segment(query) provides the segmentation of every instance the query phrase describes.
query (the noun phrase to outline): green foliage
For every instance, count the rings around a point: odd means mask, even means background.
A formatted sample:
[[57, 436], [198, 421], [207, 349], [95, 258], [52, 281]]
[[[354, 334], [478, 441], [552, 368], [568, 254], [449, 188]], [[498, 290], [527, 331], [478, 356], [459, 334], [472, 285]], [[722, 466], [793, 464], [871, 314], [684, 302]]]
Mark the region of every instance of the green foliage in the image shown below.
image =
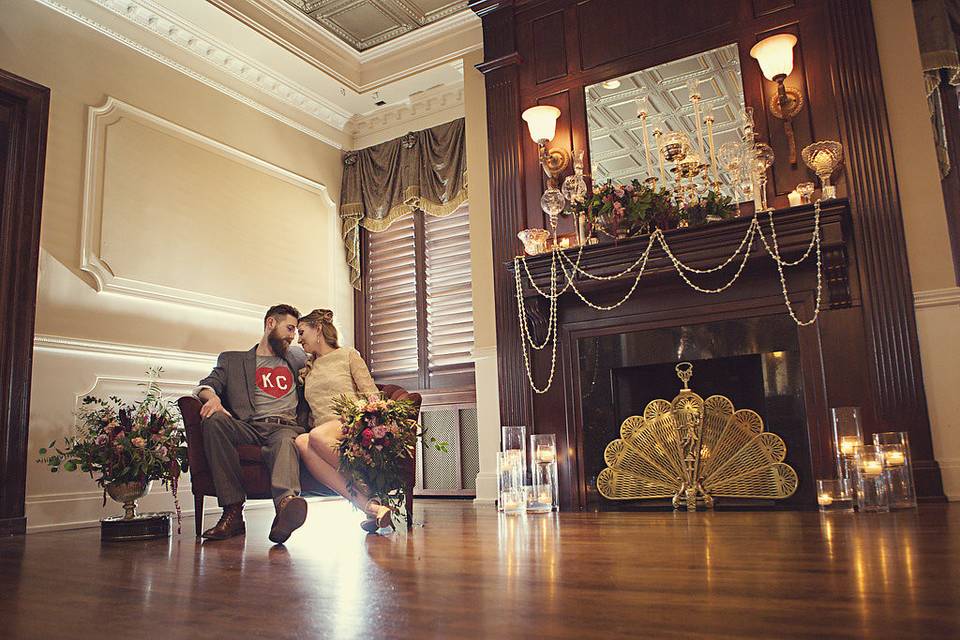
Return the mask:
[[92, 396], [82, 397], [80, 409], [76, 413], [76, 435], [65, 437], [62, 447], [55, 441], [39, 449], [37, 462], [45, 464], [55, 473], [62, 470], [69, 472], [80, 471], [88, 474], [101, 486], [113, 483], [159, 481], [173, 490], [179, 518], [179, 504], [176, 500], [176, 485], [181, 473], [187, 470], [187, 456], [186, 441], [180, 414], [172, 400], [165, 399], [157, 382], [162, 369], [148, 369], [149, 380], [141, 385], [144, 389], [144, 397], [136, 403], [126, 403], [118, 396], [111, 396], [106, 400]]

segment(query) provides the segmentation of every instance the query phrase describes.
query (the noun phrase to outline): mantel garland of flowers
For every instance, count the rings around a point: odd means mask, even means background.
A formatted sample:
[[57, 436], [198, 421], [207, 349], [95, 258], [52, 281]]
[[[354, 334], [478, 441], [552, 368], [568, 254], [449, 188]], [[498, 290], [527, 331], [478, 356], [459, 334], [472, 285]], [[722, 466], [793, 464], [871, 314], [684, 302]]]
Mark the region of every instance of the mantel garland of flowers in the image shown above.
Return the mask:
[[576, 215], [584, 214], [592, 228], [614, 238], [624, 238], [650, 233], [657, 229], [665, 231], [680, 227], [697, 226], [708, 222], [728, 219], [735, 215], [736, 208], [731, 198], [710, 190], [693, 205], [678, 206], [669, 190], [652, 188], [634, 178], [629, 184], [620, 184], [609, 181], [594, 186], [592, 196], [570, 205]]
[[144, 398], [137, 402], [127, 403], [115, 395], [105, 400], [94, 396], [85, 396], [76, 414], [76, 435], [64, 437], [64, 446], [58, 448], [56, 440], [39, 449], [39, 462], [48, 465], [51, 472], [78, 471], [88, 473], [103, 489], [103, 506], [106, 502], [108, 484], [159, 480], [172, 493], [178, 521], [178, 533], [182, 515], [177, 490], [180, 474], [188, 469], [186, 441], [180, 414], [173, 401], [165, 398], [157, 381], [163, 368], [148, 370], [148, 380], [140, 385], [144, 388]]
[[[798, 326], [808, 326], [817, 321], [820, 312], [822, 297], [822, 267], [820, 226], [821, 204], [819, 198], [814, 205], [814, 230], [809, 244], [802, 256], [790, 262], [781, 258], [773, 217], [773, 210], [756, 211], [738, 248], [726, 259], [714, 267], [699, 269], [685, 264], [673, 253], [661, 228], [655, 228], [649, 235], [646, 247], [634, 263], [619, 273], [607, 277], [592, 274], [580, 267], [584, 246], [579, 246], [575, 260], [554, 242], [550, 258], [550, 287], [547, 293], [537, 286], [529, 270], [526, 256], [514, 257], [515, 289], [523, 359], [529, 384], [535, 393], [544, 394], [551, 388], [555, 372], [558, 335], [558, 298], [570, 288], [587, 306], [600, 311], [613, 310], [626, 302], [635, 291], [643, 274], [655, 244], [660, 246], [683, 281], [694, 290], [707, 294], [719, 294], [733, 285], [745, 268], [755, 240], [758, 234], [764, 248], [776, 264], [781, 284], [783, 298], [789, 315]], [[817, 286], [815, 307], [811, 318], [802, 321], [797, 317], [789, 298], [784, 268], [798, 266], [815, 251], [816, 257]], [[613, 281], [628, 276], [637, 268], [630, 290], [619, 300], [610, 306], [598, 305], [587, 299], [577, 286], [576, 275], [592, 280]], [[523, 272], [536, 293], [550, 301], [546, 336], [542, 343], [536, 343], [530, 333], [523, 295]], [[548, 379], [544, 387], [538, 387], [533, 378], [528, 349], [539, 351], [551, 346], [551, 361]], [[706, 274], [718, 272], [739, 258], [739, 264], [733, 276], [722, 286], [711, 289], [701, 287], [692, 281], [689, 274]], [[770, 238], [769, 243], [760, 220], [763, 213], [768, 215]], [[557, 270], [558, 264], [566, 282], [560, 286]]]
[[[425, 431], [414, 418], [414, 406], [411, 401], [386, 399], [366, 400], [342, 395], [334, 399], [332, 406], [342, 422], [341, 435], [338, 445], [339, 469], [346, 476], [348, 488], [368, 492], [371, 498], [376, 497], [399, 516], [407, 499], [404, 476], [409, 470], [409, 465], [415, 464], [415, 449], [418, 438], [424, 437]], [[432, 437], [428, 440], [436, 450], [446, 453], [449, 445]]]

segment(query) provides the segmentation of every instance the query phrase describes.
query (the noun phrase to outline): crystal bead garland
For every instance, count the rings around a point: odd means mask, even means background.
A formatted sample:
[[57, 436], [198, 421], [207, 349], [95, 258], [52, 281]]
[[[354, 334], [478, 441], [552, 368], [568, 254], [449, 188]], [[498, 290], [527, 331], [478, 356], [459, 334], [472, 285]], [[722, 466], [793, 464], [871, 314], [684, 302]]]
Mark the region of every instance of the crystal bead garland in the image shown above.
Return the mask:
[[[704, 269], [698, 269], [685, 264], [673, 253], [662, 230], [656, 229], [649, 236], [647, 246], [634, 263], [619, 273], [607, 276], [591, 274], [580, 266], [583, 250], [581, 244], [575, 261], [554, 243], [550, 260], [550, 290], [546, 293], [537, 286], [527, 264], [526, 255], [514, 258], [514, 269], [522, 354], [528, 380], [535, 393], [544, 394], [550, 389], [555, 375], [558, 334], [558, 300], [569, 288], [590, 308], [603, 311], [613, 310], [625, 303], [634, 293], [645, 270], [655, 242], [659, 244], [682, 280], [691, 288], [701, 293], [717, 294], [731, 287], [741, 275], [750, 256], [755, 238], [759, 235], [763, 247], [776, 264], [786, 308], [790, 316], [798, 326], [808, 326], [816, 322], [821, 309], [822, 297], [822, 264], [820, 222], [821, 214], [821, 203], [818, 199], [814, 205], [814, 231], [809, 245], [801, 257], [793, 261], [781, 259], [772, 209], [767, 209], [771, 238], [768, 243], [760, 220], [761, 210], [755, 213], [738, 248], [726, 259], [716, 266]], [[797, 317], [789, 298], [784, 268], [799, 266], [816, 249], [816, 265], [817, 281], [815, 306], [811, 319], [802, 321]], [[575, 278], [579, 274], [591, 280], [610, 281], [622, 278], [639, 267], [629, 291], [617, 302], [608, 306], [595, 304], [586, 298], [577, 286]], [[549, 308], [546, 337], [542, 343], [536, 343], [530, 333], [523, 295], [523, 272], [537, 294], [549, 300]], [[707, 274], [717, 272], [734, 262], [743, 253], [736, 272], [728, 282], [715, 289], [703, 288], [691, 281], [687, 274]], [[535, 384], [530, 363], [528, 348], [539, 351], [545, 349], [549, 344], [551, 348], [550, 372], [545, 386], [541, 388]], [[558, 263], [566, 282], [559, 288], [557, 268]]]

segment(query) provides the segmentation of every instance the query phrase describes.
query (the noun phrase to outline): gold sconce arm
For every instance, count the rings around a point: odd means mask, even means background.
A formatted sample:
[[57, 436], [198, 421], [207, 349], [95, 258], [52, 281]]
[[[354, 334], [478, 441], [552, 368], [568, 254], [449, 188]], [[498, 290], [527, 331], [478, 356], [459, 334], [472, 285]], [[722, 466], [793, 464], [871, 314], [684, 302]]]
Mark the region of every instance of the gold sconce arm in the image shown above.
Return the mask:
[[803, 97], [799, 90], [784, 87], [785, 76], [778, 76], [773, 79], [777, 84], [777, 94], [770, 99], [770, 112], [776, 117], [784, 121], [784, 126], [789, 148], [789, 159], [791, 166], [797, 166], [797, 152], [794, 132], [792, 125], [792, 120], [799, 112], [803, 105]]
[[561, 148], [546, 149], [546, 141], [542, 141], [538, 143], [539, 149], [539, 161], [544, 172], [548, 178], [548, 185], [555, 189], [557, 181], [565, 169], [570, 165], [571, 157], [571, 153], [565, 149]]

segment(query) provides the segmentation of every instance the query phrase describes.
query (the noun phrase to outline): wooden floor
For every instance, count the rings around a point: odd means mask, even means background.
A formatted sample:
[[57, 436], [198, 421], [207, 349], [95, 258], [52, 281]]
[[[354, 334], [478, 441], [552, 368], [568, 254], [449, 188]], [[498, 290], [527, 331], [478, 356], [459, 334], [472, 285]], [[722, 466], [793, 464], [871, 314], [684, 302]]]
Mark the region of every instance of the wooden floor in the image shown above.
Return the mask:
[[273, 547], [266, 538], [273, 511], [248, 512], [247, 537], [200, 545], [192, 536], [192, 520], [184, 520], [183, 534], [168, 541], [100, 544], [98, 529], [34, 534], [0, 540], [0, 638], [84, 638], [88, 637], [199, 638], [250, 637], [275, 638], [388, 638], [869, 637], [960, 637], [960, 506], [931, 505], [914, 512], [862, 516], [808, 512], [626, 513], [566, 513], [550, 516], [498, 517], [493, 508], [464, 501], [420, 501], [416, 517], [424, 524], [409, 535], [367, 536], [358, 527], [360, 516], [342, 502], [311, 502], [307, 524], [283, 547]]

